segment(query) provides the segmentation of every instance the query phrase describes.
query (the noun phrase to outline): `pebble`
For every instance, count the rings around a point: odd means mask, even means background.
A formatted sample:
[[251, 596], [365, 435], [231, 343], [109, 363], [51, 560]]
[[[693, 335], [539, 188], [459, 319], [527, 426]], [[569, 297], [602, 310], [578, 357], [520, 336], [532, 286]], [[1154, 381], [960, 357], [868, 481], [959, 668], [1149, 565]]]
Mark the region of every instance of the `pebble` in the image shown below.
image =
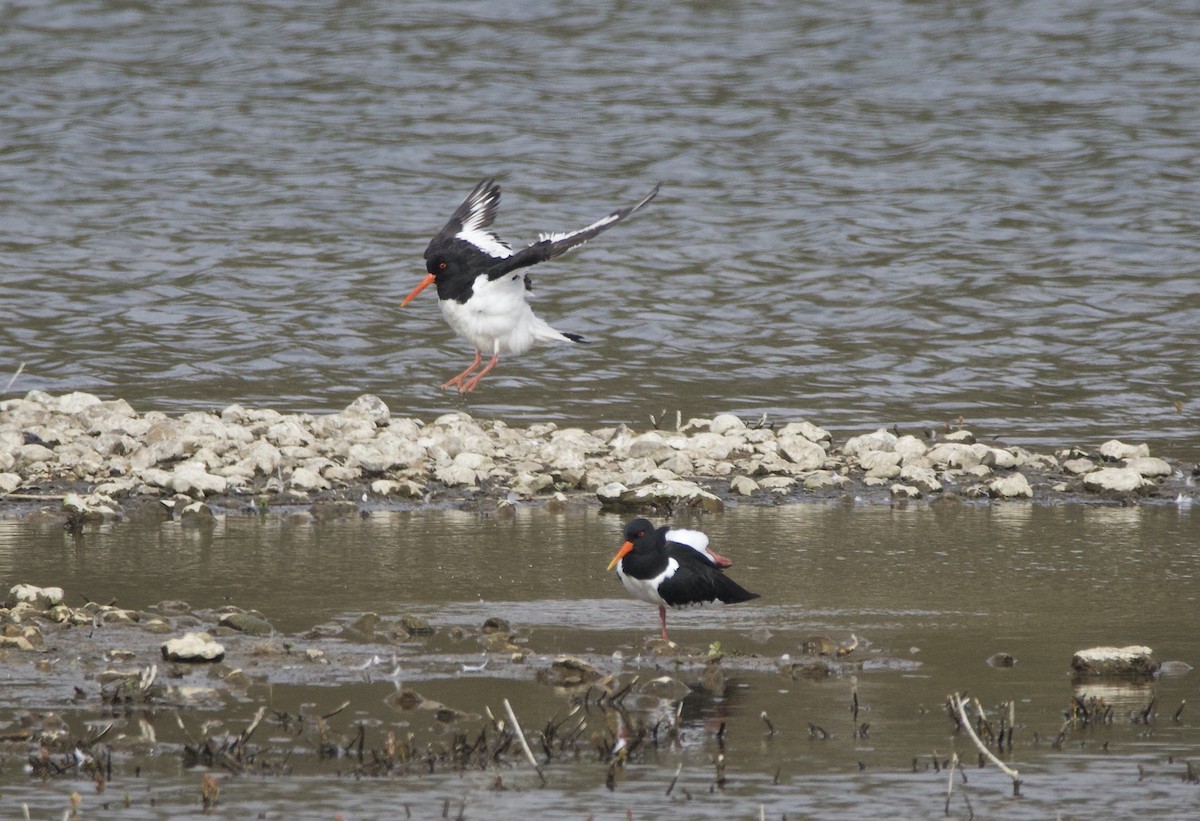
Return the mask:
[[1095, 492], [1139, 493], [1155, 488], [1155, 483], [1151, 480], [1145, 478], [1137, 471], [1130, 468], [1118, 468], [1106, 467], [1090, 472], [1083, 477], [1084, 487]]
[[1019, 472], [993, 480], [988, 485], [989, 496], [1003, 498], [1033, 498], [1033, 489], [1024, 475]]
[[168, 661], [186, 663], [214, 663], [223, 660], [225, 653], [224, 647], [213, 639], [210, 634], [203, 632], [189, 632], [180, 637], [168, 640], [161, 645], [161, 650], [163, 658]]
[[1102, 444], [1099, 449], [1100, 456], [1109, 461], [1115, 461], [1150, 456], [1149, 448], [1147, 444], [1132, 445], [1113, 439]]
[[1147, 646], [1133, 645], [1124, 647], [1106, 646], [1092, 647], [1076, 652], [1072, 658], [1071, 667], [1074, 675], [1151, 675], [1159, 669], [1159, 662], [1153, 658], [1153, 650]]
[[25, 603], [39, 610], [47, 610], [62, 603], [64, 599], [64, 590], [60, 587], [39, 587], [27, 584], [17, 584], [10, 588], [4, 604], [7, 609], [14, 609], [21, 603]]
[[746, 476], [736, 476], [731, 480], [730, 485], [731, 492], [743, 496], [752, 496], [759, 488], [758, 483]]
[[[710, 490], [728, 481], [729, 497], [799, 496], [855, 485], [863, 491], [896, 485], [900, 495], [929, 497], [967, 480], [992, 482], [969, 487], [972, 499], [1028, 498], [1033, 483], [1053, 493], [1078, 491], [1175, 497], [1186, 473], [1149, 454], [1148, 445], [1109, 440], [1090, 453], [1075, 447], [1061, 452], [1062, 464], [1052, 455], [984, 444], [972, 431], [957, 430], [933, 440], [883, 429], [848, 438], [839, 448], [828, 431], [807, 421], [750, 426], [734, 413], [692, 419], [676, 430], [637, 431], [625, 425], [589, 430], [541, 422], [523, 429], [457, 412], [428, 421], [394, 416], [378, 396], [362, 395], [336, 414], [295, 414], [231, 405], [217, 413], [139, 414], [126, 402], [77, 393], [57, 397], [33, 390], [23, 397], [0, 401], [0, 495], [66, 484], [62, 514], [75, 526], [135, 515], [147, 501], [178, 495], [207, 503], [217, 516], [216, 497], [246, 497], [235, 506], [310, 503], [315, 495], [362, 496], [437, 502], [439, 495], [472, 499], [481, 490], [494, 499], [548, 499], [553, 493], [594, 493], [606, 509], [663, 509], [681, 504], [719, 511], [723, 501]], [[204, 509], [178, 505], [190, 521], [208, 521]], [[145, 511], [166, 521], [170, 510], [150, 507]], [[91, 493], [69, 493], [85, 483]]]

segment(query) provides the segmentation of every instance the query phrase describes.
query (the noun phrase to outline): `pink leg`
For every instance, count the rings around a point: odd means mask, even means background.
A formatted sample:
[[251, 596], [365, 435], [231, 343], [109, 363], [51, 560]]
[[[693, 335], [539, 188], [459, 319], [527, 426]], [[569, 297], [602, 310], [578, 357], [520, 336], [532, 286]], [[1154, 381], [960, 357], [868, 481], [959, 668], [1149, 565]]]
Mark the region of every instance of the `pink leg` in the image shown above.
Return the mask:
[[666, 606], [659, 606], [659, 612], [662, 628], [662, 639], [665, 641], [669, 641], [666, 624]]
[[499, 358], [499, 354], [497, 351], [490, 361], [473, 377], [459, 387], [460, 393], [466, 393], [475, 389], [481, 379], [493, 369], [498, 362]]
[[461, 373], [441, 385], [440, 388], [459, 387], [461, 392], [462, 380], [476, 368], [480, 363], [482, 359], [481, 351], [477, 350], [476, 351], [474, 360], [468, 368]]

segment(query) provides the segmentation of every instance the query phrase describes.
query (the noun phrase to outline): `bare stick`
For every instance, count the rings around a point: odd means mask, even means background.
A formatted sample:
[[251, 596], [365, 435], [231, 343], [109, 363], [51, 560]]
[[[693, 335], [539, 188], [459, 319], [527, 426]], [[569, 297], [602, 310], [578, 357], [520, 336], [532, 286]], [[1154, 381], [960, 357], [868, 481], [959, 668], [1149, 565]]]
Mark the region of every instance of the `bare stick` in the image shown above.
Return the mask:
[[1018, 771], [1006, 765], [989, 750], [981, 741], [971, 726], [965, 711], [965, 703], [957, 692], [950, 696], [951, 703], [960, 718], [961, 726], [971, 739], [982, 754], [1013, 780], [1014, 794], [1019, 794], [1020, 779]]
[[21, 362], [18, 368], [9, 380], [5, 387], [3, 392], [7, 393], [22, 372], [26, 364], [25, 362]]
[[239, 746], [243, 746], [249, 738], [255, 731], [265, 716], [266, 706], [261, 706], [255, 715], [251, 722], [241, 734], [238, 741]]
[[[347, 700], [334, 710], [321, 716], [324, 721], [336, 715], [349, 707], [351, 702]], [[254, 726], [258, 726], [256, 722]]]
[[681, 762], [678, 766], [675, 775], [671, 780], [665, 794], [670, 796], [674, 788], [681, 773], [683, 764]]
[[769, 718], [767, 713], [765, 710], [761, 712], [761, 718], [767, 728], [767, 737], [772, 737], [776, 734], [776, 730], [773, 724]]
[[953, 790], [953, 782], [955, 769], [958, 765], [958, 760], [957, 753], [953, 753], [947, 768], [948, 774], [945, 807], [945, 813], [948, 817]]
[[535, 769], [539, 776], [543, 785], [545, 785], [545, 778], [543, 772], [531, 750], [508, 699], [504, 699], [503, 702], [507, 716], [519, 741], [527, 759]]

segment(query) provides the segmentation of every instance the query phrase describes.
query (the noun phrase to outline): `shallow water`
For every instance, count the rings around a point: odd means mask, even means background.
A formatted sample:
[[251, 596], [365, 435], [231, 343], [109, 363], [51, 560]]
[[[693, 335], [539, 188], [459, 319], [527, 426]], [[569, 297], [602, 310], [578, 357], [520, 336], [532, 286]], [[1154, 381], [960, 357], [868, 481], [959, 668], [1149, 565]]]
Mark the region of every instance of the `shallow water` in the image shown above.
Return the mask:
[[[1171, 720], [1182, 699], [1195, 700], [1196, 674], [1076, 687], [1067, 673], [1073, 651], [1099, 644], [1147, 643], [1160, 659], [1198, 664], [1194, 632], [1200, 562], [1191, 509], [1012, 505], [989, 507], [820, 505], [738, 508], [686, 524], [703, 527], [735, 565], [730, 574], [763, 598], [746, 604], [671, 612], [672, 638], [701, 652], [720, 641], [729, 682], [724, 697], [699, 689], [697, 669], [646, 656], [642, 643], [658, 629], [654, 608], [629, 598], [604, 567], [618, 543], [622, 520], [583, 508], [561, 513], [525, 508], [508, 521], [457, 511], [383, 512], [337, 521], [225, 515], [211, 532], [169, 524], [148, 528], [122, 523], [74, 538], [58, 530], [0, 518], [0, 579], [62, 585], [73, 604], [85, 597], [140, 609], [165, 599], [183, 599], [204, 612], [229, 604], [261, 610], [282, 634], [271, 642], [326, 649], [329, 666], [287, 662], [278, 670], [245, 644], [224, 662], [262, 680], [181, 714], [192, 732], [212, 717], [238, 733], [262, 703], [278, 714], [320, 715], [350, 703], [328, 726], [348, 739], [363, 721], [368, 749], [378, 749], [388, 729], [414, 734], [419, 743], [446, 744], [452, 729], [474, 734], [507, 697], [527, 728], [539, 728], [571, 707], [564, 693], [531, 680], [529, 666], [546, 654], [577, 654], [612, 668], [628, 663], [645, 679], [663, 672], [680, 676], [695, 689], [684, 701], [680, 742], [643, 745], [607, 791], [606, 766], [590, 753], [549, 763], [545, 789], [519, 759], [486, 771], [351, 778], [355, 761], [319, 762], [310, 741], [269, 717], [254, 742], [281, 751], [294, 747], [288, 775], [223, 777], [217, 817], [374, 817], [411, 811], [415, 817], [449, 816], [623, 816], [756, 817], [762, 806], [769, 817], [929, 817], [944, 812], [946, 773], [932, 766], [955, 751], [970, 765], [965, 786], [957, 778], [950, 817], [976, 815], [1020, 818], [1183, 817], [1200, 809], [1200, 790], [1184, 781], [1185, 762], [1200, 755], [1200, 724], [1190, 706]], [[182, 736], [168, 710], [153, 719], [160, 744], [154, 756], [114, 759], [114, 779], [98, 797], [84, 778], [31, 782], [15, 765], [0, 770], [4, 806], [28, 802], [37, 817], [58, 817], [72, 789], [82, 792], [87, 812], [120, 819], [198, 817], [200, 771], [179, 767]], [[1014, 699], [1018, 724], [1008, 762], [1022, 772], [1022, 798], [1013, 800], [1008, 778], [994, 768], [974, 769], [975, 753], [965, 739], [955, 739], [941, 705], [954, 690], [967, 690], [989, 708]], [[95, 681], [78, 681], [86, 697], [62, 704], [32, 662], [49, 658], [69, 668], [71, 655], [53, 649], [34, 658], [10, 655], [0, 674], [18, 709], [0, 709], [0, 726], [30, 707], [54, 708], [75, 723], [113, 718], [95, 703]], [[438, 631], [428, 640], [365, 645], [308, 636], [310, 628], [348, 623], [366, 610], [393, 621], [406, 612], [426, 617]], [[798, 659], [802, 640], [814, 635], [862, 642], [853, 654], [863, 668], [820, 680], [779, 673], [784, 653]], [[534, 658], [524, 666], [495, 653], [481, 672], [466, 670], [484, 660], [477, 628], [492, 615], [507, 619]], [[1052, 747], [1073, 695], [1100, 694], [1115, 707], [1114, 724], [1069, 732], [1060, 748]], [[391, 707], [386, 700], [401, 683], [468, 715], [453, 726]], [[722, 721], [727, 784], [713, 789]], [[1000, 651], [1018, 658], [1012, 669], [992, 668], [985, 660]], [[153, 663], [159, 639], [154, 637], [129, 667]], [[1148, 725], [1130, 722], [1155, 697], [1157, 715]], [[209, 672], [196, 669], [176, 683], [205, 686]], [[760, 715], [765, 711], [780, 732], [768, 739]], [[129, 642], [110, 627], [93, 640]], [[680, 782], [669, 797], [665, 788], [681, 763]], [[862, 706], [856, 723], [849, 711], [855, 691]], [[821, 726], [831, 738], [812, 738], [809, 724]], [[489, 790], [498, 774], [507, 791]]]
[[[171, 4], [74, 0], [7, 3], [0, 19], [0, 207], [5, 215], [0, 241], [0, 388], [25, 363], [9, 394], [77, 389], [130, 400], [142, 411], [207, 409], [238, 402], [294, 411], [336, 411], [364, 391], [381, 395], [394, 411], [429, 416], [454, 407], [495, 418], [640, 423], [662, 411], [807, 417], [834, 430], [939, 426], [962, 415], [975, 431], [1026, 444], [1094, 444], [1112, 437], [1151, 441], [1155, 451], [1200, 459], [1196, 430], [1200, 293], [1197, 49], [1200, 21], [1192, 2], [998, 2], [963, 8], [936, 3], [677, 4], [578, 4], [305, 3]], [[498, 174], [506, 190], [498, 231], [516, 244], [586, 223], [664, 180], [662, 195], [642, 215], [563, 260], [534, 270], [541, 314], [594, 344], [506, 361], [467, 404], [435, 387], [466, 364], [471, 351], [447, 330], [431, 296], [400, 312], [398, 301], [420, 279], [423, 245], [477, 180]]]

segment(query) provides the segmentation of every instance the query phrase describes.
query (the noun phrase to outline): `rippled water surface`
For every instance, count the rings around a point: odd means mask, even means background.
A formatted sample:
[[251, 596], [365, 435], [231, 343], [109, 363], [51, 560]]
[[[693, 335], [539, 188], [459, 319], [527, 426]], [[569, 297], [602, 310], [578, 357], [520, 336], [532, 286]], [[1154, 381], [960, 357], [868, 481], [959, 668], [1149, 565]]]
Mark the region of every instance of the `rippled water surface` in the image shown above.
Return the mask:
[[[935, 425], [962, 416], [977, 430], [1026, 443], [1094, 443], [1114, 436], [1163, 443], [1159, 451], [1195, 458], [1200, 334], [1200, 12], [1193, 2], [784, 3], [548, 3], [34, 2], [16, 0], [0, 12], [0, 388], [25, 363], [9, 394], [77, 389], [130, 399], [140, 410], [212, 408], [235, 402], [309, 411], [337, 410], [363, 391], [379, 394], [395, 412], [427, 415], [465, 406], [477, 415], [590, 422], [642, 420], [662, 410], [804, 416], [832, 428]], [[498, 175], [506, 191], [497, 229], [514, 244], [585, 224], [664, 180], [661, 196], [633, 220], [563, 259], [533, 270], [540, 314], [595, 343], [506, 361], [467, 404], [436, 386], [469, 362], [470, 347], [452, 337], [429, 294], [401, 312], [398, 301], [420, 279], [424, 244], [478, 179]]]

